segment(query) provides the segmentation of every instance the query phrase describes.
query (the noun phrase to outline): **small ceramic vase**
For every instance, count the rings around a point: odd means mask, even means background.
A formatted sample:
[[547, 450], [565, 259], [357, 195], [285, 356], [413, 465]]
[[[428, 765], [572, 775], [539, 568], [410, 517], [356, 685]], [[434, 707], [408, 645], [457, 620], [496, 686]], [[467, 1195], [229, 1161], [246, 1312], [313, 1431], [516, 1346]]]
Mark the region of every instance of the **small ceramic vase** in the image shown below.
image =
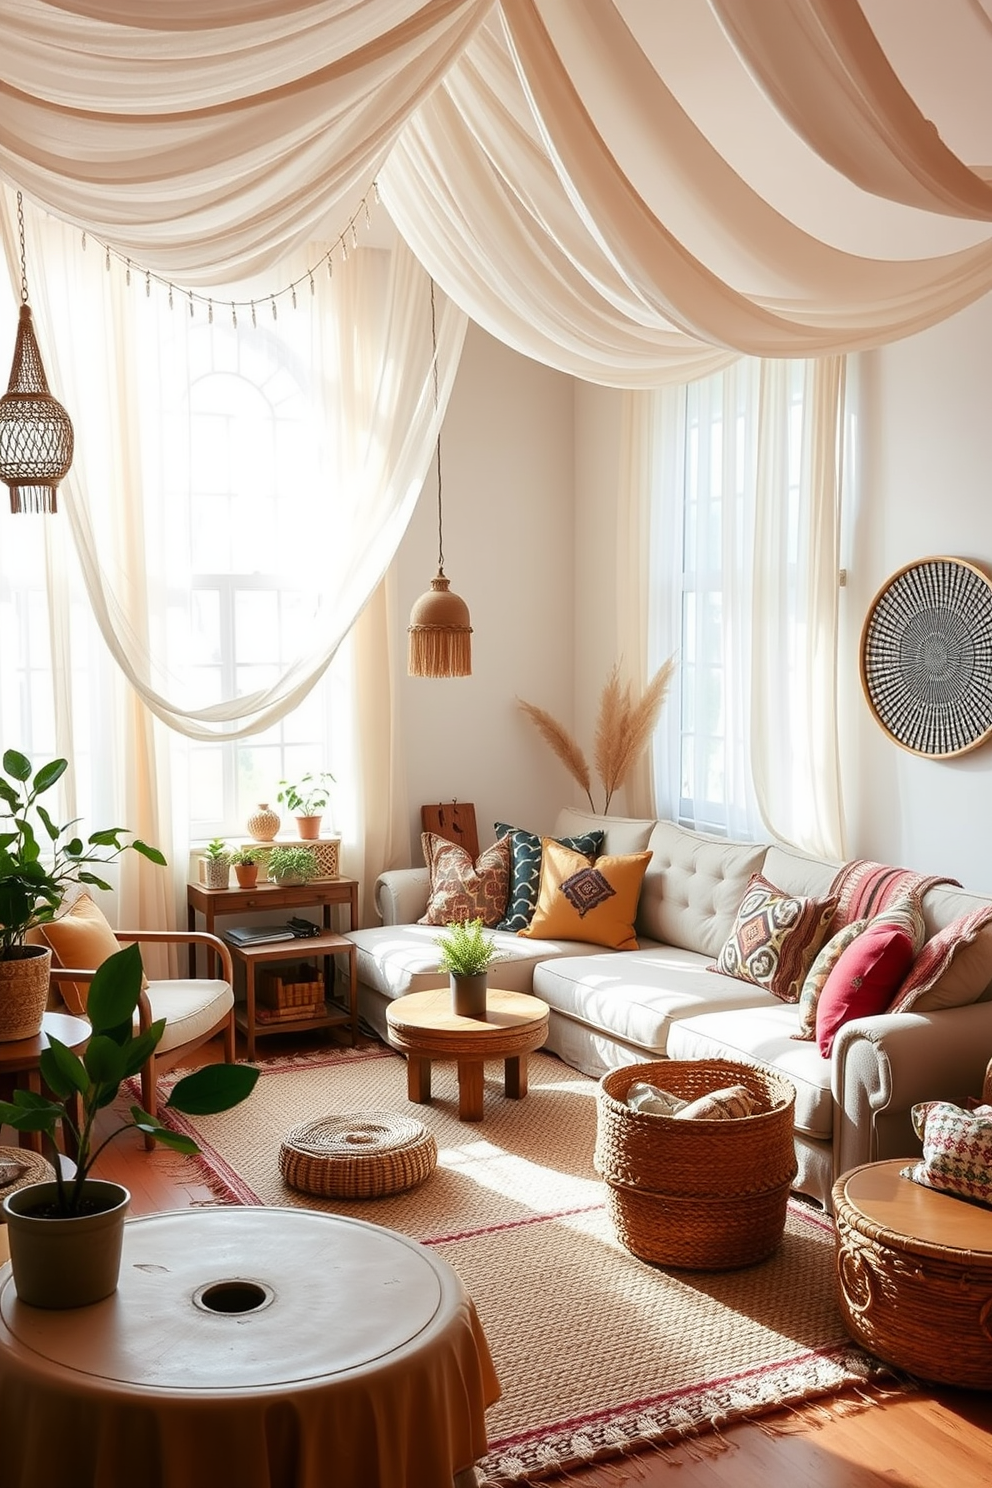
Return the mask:
[[247, 819], [247, 829], [253, 840], [265, 842], [273, 841], [281, 825], [281, 820], [277, 813], [271, 810], [267, 803], [261, 803], [258, 807], [256, 812]]

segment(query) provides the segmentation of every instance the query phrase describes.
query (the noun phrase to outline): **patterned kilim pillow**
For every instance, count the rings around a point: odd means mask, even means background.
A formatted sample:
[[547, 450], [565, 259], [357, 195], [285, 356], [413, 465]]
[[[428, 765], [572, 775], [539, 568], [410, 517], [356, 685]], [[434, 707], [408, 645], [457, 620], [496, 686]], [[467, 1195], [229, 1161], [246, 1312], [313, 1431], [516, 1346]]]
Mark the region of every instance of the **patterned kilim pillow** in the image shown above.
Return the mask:
[[487, 849], [474, 861], [463, 847], [426, 831], [421, 837], [425, 860], [430, 872], [430, 894], [426, 912], [418, 923], [438, 926], [480, 918], [488, 929], [497, 926], [506, 909], [509, 885], [510, 845], [507, 839], [501, 839]]
[[900, 895], [870, 920], [871, 925], [889, 925], [904, 930], [910, 939], [914, 957], [918, 956], [923, 947], [926, 937], [926, 929], [921, 899], [916, 892], [911, 891]]
[[818, 899], [786, 894], [759, 874], [753, 874], [736, 916], [735, 925], [712, 970], [761, 986], [784, 1002], [798, 1001], [806, 975], [820, 947], [837, 905], [837, 897]]
[[934, 1101], [915, 1105], [912, 1109], [913, 1126], [923, 1145], [923, 1161], [901, 1170], [901, 1175], [929, 1188], [992, 1206], [992, 1106], [982, 1106], [968, 1112], [948, 1102]]
[[[511, 860], [509, 896], [504, 916], [497, 927], [503, 930], [518, 932], [529, 927], [537, 905], [540, 885], [542, 858], [541, 836], [503, 823], [495, 822], [497, 838], [509, 837]], [[602, 829], [577, 836], [554, 839], [564, 846], [589, 857], [594, 857], [599, 853], [604, 837]]]
[[816, 1010], [820, 995], [830, 974], [843, 952], [867, 927], [871, 922], [866, 919], [853, 921], [836, 932], [822, 947], [816, 956], [804, 980], [799, 999], [799, 1028], [796, 1034], [792, 1035], [793, 1039], [812, 1041], [816, 1034]]

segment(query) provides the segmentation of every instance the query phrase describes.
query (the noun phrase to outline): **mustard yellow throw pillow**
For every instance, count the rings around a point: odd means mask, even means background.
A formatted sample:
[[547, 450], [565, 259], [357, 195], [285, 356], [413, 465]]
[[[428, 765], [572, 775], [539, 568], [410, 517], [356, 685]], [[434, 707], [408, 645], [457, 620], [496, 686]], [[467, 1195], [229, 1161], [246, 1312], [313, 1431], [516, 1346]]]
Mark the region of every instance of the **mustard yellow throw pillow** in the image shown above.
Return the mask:
[[625, 856], [603, 855], [593, 859], [563, 846], [553, 838], [543, 838], [542, 843], [542, 864], [537, 908], [529, 926], [517, 932], [522, 937], [561, 939], [592, 943], [615, 949], [634, 950], [638, 948], [634, 925], [644, 873], [652, 855], [650, 851]]
[[[82, 891], [65, 913], [40, 927], [57, 966], [81, 970], [95, 970], [110, 956], [121, 948], [112, 928], [100, 909], [88, 893]], [[85, 1016], [88, 984], [60, 982], [57, 987], [70, 1013]]]

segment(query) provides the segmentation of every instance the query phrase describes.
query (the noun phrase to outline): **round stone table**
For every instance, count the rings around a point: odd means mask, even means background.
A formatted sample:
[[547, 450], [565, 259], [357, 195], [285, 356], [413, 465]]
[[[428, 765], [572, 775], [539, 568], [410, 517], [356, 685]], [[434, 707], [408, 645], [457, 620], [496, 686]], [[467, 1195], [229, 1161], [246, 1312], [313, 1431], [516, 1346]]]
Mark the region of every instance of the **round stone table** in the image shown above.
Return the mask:
[[476, 1482], [472, 1464], [487, 1451], [484, 1411], [500, 1394], [484, 1333], [460, 1279], [442, 1258], [397, 1232], [349, 1218], [296, 1209], [226, 1207], [171, 1212], [127, 1221], [118, 1293], [90, 1307], [52, 1312], [19, 1303], [8, 1265], [0, 1273], [0, 1488], [36, 1484], [51, 1488], [127, 1488], [153, 1480], [157, 1488], [327, 1488], [439, 1488]]

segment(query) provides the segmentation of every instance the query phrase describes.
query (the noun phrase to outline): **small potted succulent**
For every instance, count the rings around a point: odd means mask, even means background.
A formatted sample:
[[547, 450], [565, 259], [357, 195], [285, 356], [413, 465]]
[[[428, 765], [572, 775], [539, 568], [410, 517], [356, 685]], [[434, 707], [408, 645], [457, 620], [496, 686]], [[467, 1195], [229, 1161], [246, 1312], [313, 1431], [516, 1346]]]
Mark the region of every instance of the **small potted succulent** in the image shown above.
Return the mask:
[[224, 889], [228, 887], [230, 855], [226, 844], [222, 838], [214, 836], [203, 851], [202, 859], [205, 887], [213, 889]]
[[286, 844], [275, 846], [268, 855], [267, 866], [267, 875], [270, 880], [283, 885], [305, 884], [309, 882], [317, 875], [318, 867], [313, 849], [300, 845]]
[[[53, 1036], [40, 1057], [40, 1074], [48, 1095], [17, 1087], [9, 1101], [0, 1101], [0, 1120], [18, 1131], [42, 1133], [54, 1166], [55, 1179], [14, 1190], [3, 1202], [15, 1285], [20, 1300], [36, 1306], [61, 1308], [86, 1305], [111, 1294], [117, 1287], [125, 1213], [130, 1197], [123, 1185], [91, 1177], [92, 1168], [109, 1142], [131, 1128], [183, 1154], [200, 1150], [192, 1139], [163, 1126], [138, 1105], [129, 1106], [130, 1117], [97, 1144], [94, 1121], [116, 1098], [123, 1082], [137, 1075], [161, 1039], [167, 1022], [158, 1019], [144, 1032], [135, 1032], [134, 1017], [140, 994], [143, 964], [135, 944], [108, 957], [94, 974], [86, 1005], [92, 1031], [82, 1059]], [[165, 1108], [200, 1115], [226, 1111], [249, 1096], [259, 1071], [241, 1064], [210, 1064], [179, 1080]], [[74, 1151], [75, 1175], [65, 1175], [56, 1139], [60, 1125]]]
[[335, 781], [334, 776], [327, 771], [316, 773], [306, 772], [294, 783], [282, 779], [277, 796], [278, 801], [285, 804], [296, 818], [300, 839], [311, 840], [319, 838], [321, 820], [329, 799], [329, 788]]
[[234, 869], [238, 884], [243, 888], [253, 888], [258, 880], [259, 862], [257, 851], [249, 847], [243, 847], [231, 851], [228, 855], [228, 861]]
[[488, 968], [494, 961], [506, 959], [506, 953], [499, 951], [493, 937], [485, 935], [482, 918], [451, 922], [434, 942], [442, 950], [438, 962], [438, 969], [449, 973], [453, 1012], [457, 1015], [485, 1019]]

